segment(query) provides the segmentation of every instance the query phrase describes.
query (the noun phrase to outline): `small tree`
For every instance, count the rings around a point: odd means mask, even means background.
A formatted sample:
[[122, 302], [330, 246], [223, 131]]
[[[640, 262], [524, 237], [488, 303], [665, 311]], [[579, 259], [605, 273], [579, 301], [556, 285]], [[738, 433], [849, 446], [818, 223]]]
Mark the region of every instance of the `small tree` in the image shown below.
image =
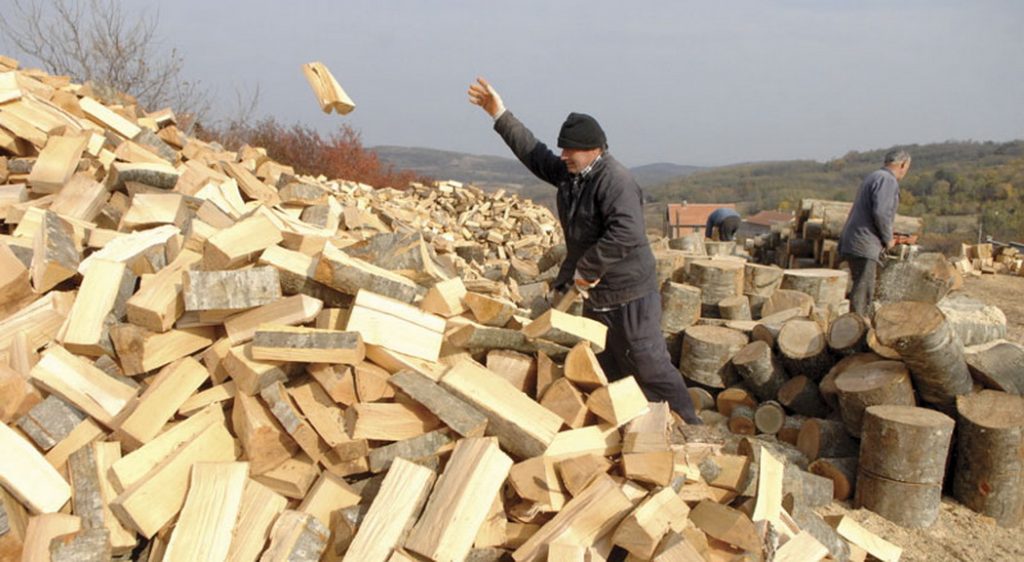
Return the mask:
[[124, 4], [113, 0], [11, 0], [8, 8], [0, 12], [0, 29], [18, 51], [36, 60], [51, 74], [67, 74], [77, 81], [89, 82], [135, 96], [142, 107], [151, 110], [171, 105], [183, 121], [194, 122], [209, 111], [209, 96], [197, 82], [183, 79], [184, 59], [173, 47], [169, 53], [161, 50], [157, 29], [158, 15], [128, 15]]

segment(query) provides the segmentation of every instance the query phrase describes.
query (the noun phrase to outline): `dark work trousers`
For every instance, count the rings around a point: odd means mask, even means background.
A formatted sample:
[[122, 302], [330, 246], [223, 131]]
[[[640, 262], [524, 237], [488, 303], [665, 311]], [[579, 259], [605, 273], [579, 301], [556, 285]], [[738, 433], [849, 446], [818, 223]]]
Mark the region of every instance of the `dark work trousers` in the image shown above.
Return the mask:
[[583, 315], [604, 324], [608, 329], [605, 349], [596, 356], [610, 383], [633, 374], [649, 402], [664, 401], [689, 424], [702, 424], [696, 413], [682, 376], [678, 369], [672, 364], [665, 340], [661, 332], [661, 301], [659, 292], [653, 292], [610, 310], [594, 309], [585, 302]]
[[870, 318], [876, 282], [878, 263], [873, 259], [854, 256], [845, 256], [850, 268], [852, 280], [852, 287], [850, 297], [851, 310], [865, 318]]

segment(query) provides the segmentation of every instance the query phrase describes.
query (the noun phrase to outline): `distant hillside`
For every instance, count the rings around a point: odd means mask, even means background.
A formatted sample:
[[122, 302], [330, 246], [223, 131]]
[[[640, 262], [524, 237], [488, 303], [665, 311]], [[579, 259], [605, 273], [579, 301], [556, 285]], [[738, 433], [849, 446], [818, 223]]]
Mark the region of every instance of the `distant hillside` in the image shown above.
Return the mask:
[[676, 178], [681, 178], [708, 168], [696, 166], [682, 165], [670, 163], [654, 163], [631, 168], [634, 177], [641, 187], [646, 188], [652, 186], [659, 185]]

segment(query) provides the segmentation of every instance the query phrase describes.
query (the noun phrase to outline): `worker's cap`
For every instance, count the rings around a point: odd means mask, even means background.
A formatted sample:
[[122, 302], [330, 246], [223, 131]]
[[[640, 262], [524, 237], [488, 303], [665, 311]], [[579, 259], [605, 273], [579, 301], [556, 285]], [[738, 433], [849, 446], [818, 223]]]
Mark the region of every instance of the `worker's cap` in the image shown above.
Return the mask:
[[558, 138], [558, 147], [562, 148], [586, 150], [596, 148], [606, 148], [606, 135], [595, 119], [588, 115], [574, 112], [569, 114], [562, 126]]

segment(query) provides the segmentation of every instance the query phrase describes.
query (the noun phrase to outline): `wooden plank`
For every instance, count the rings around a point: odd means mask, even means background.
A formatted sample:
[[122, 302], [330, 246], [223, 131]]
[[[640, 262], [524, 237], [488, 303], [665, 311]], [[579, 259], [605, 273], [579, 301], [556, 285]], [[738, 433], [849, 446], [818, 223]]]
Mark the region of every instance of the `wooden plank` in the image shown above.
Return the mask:
[[250, 461], [252, 474], [260, 475], [280, 465], [292, 457], [298, 449], [298, 444], [286, 434], [280, 424], [267, 407], [258, 398], [239, 393], [235, 398], [231, 416], [233, 428], [239, 439], [245, 452], [245, 458]]
[[[394, 351], [429, 361], [438, 361], [446, 323], [442, 318], [432, 315], [406, 303], [366, 290], [359, 290], [346, 326], [346, 330], [360, 332], [365, 343], [384, 347]], [[402, 338], [396, 338], [394, 334], [402, 334]]]
[[128, 322], [155, 332], [164, 332], [170, 329], [185, 311], [182, 289], [184, 272], [193, 265], [201, 260], [201, 255], [190, 250], [183, 250], [172, 262], [155, 274], [145, 280], [140, 289], [127, 300], [126, 307]]
[[94, 263], [81, 283], [75, 302], [70, 311], [62, 334], [61, 341], [65, 348], [76, 354], [93, 356], [112, 355], [114, 351], [109, 335], [109, 327], [116, 319], [119, 311], [124, 311], [126, 302], [134, 290], [136, 276], [124, 263], [101, 260]]
[[249, 341], [253, 336], [260, 325], [265, 324], [285, 325], [292, 326], [311, 322], [323, 310], [323, 301], [306, 295], [299, 294], [279, 299], [248, 311], [240, 313], [227, 319], [224, 323], [225, 330], [232, 345], [238, 345]]
[[287, 506], [287, 499], [260, 483], [250, 479], [246, 483], [231, 545], [225, 562], [256, 562], [264, 548], [274, 521]]
[[277, 361], [300, 361], [305, 362], [345, 364], [354, 365], [360, 363], [365, 357], [365, 347], [360, 333], [354, 331], [324, 330], [309, 328], [267, 324], [259, 327], [253, 337], [251, 349], [254, 359]]
[[279, 229], [265, 216], [256, 214], [216, 233], [207, 240], [204, 249], [204, 266], [209, 270], [220, 270], [233, 269], [245, 264], [255, 262], [257, 256], [268, 248], [281, 242], [283, 238]]
[[417, 524], [413, 527], [405, 544], [407, 549], [435, 560], [463, 560], [469, 552], [479, 529], [486, 517], [492, 503], [512, 465], [512, 459], [501, 451], [496, 440], [492, 438], [465, 438], [457, 443], [444, 472], [439, 479]]
[[28, 177], [28, 182], [34, 193], [54, 193], [60, 191], [71, 178], [76, 171], [88, 138], [84, 136], [50, 136], [40, 153]]
[[498, 375], [477, 364], [462, 363], [449, 369], [441, 380], [441, 386], [479, 410], [488, 420], [489, 433], [498, 437], [504, 449], [521, 459], [542, 455], [561, 426], [563, 420], [518, 390]]
[[31, 444], [6, 424], [0, 424], [0, 447], [5, 453], [0, 456], [0, 484], [13, 495], [34, 514], [54, 513], [61, 509], [71, 496], [71, 489], [68, 483], [43, 457]]
[[356, 505], [362, 500], [360, 495], [340, 477], [325, 471], [320, 476], [298, 507], [298, 511], [309, 514], [317, 518], [325, 527], [329, 527], [331, 513], [337, 510]]
[[852, 544], [864, 549], [869, 554], [882, 562], [898, 562], [903, 552], [901, 548], [879, 537], [868, 530], [849, 516], [843, 516], [835, 527], [837, 533]]
[[[332, 243], [327, 243], [317, 262], [314, 279], [323, 284], [346, 294], [355, 295], [364, 290], [405, 303], [411, 303], [425, 291], [412, 281], [402, 276], [370, 263], [348, 255]], [[428, 315], [425, 311], [419, 310], [421, 315]]]
[[327, 545], [329, 537], [329, 530], [314, 517], [298, 511], [286, 510], [278, 518], [271, 530], [270, 546], [260, 559], [260, 562], [318, 562]]
[[105, 106], [101, 103], [91, 97], [85, 96], [79, 100], [79, 105], [83, 113], [92, 121], [106, 129], [110, 130], [129, 140], [134, 138], [140, 134], [142, 130], [135, 124]]
[[196, 562], [200, 561], [221, 562], [227, 557], [232, 541], [233, 530], [243, 502], [243, 494], [248, 478], [248, 464], [243, 462], [223, 462], [219, 463], [199, 462], [193, 465], [188, 493], [163, 558], [166, 562]]
[[348, 114], [355, 109], [355, 104], [338, 83], [326, 66], [320, 62], [311, 62], [302, 65], [303, 72], [312, 89], [323, 112], [328, 114], [332, 111], [340, 115]]
[[109, 504], [116, 496], [114, 489], [107, 476], [107, 472], [112, 463], [121, 457], [120, 444], [116, 442], [97, 442], [81, 448], [71, 455], [68, 462], [68, 470], [72, 486], [72, 500], [73, 512], [82, 517], [86, 527], [106, 530], [109, 534], [110, 546], [114, 555], [123, 555], [129, 553], [136, 545], [136, 535], [124, 528], [111, 511]]
[[49, 513], [30, 517], [24, 543], [24, 550], [20, 559], [24, 562], [48, 562], [52, 560], [50, 550], [51, 541], [62, 536], [79, 532], [82, 528], [82, 521], [80, 517], [59, 513]]
[[554, 309], [550, 309], [521, 329], [528, 337], [544, 339], [568, 347], [572, 347], [582, 341], [590, 342], [595, 352], [599, 352], [605, 348], [605, 340], [608, 328], [601, 323], [591, 319], [573, 315]]
[[61, 282], [72, 277], [79, 267], [80, 256], [74, 240], [71, 226], [53, 212], [44, 212], [41, 225], [34, 238], [31, 272], [33, 286], [38, 293], [48, 291]]
[[415, 437], [436, 429], [441, 425], [441, 421], [425, 408], [412, 404], [390, 403], [358, 403], [347, 409], [345, 415], [347, 432], [355, 439], [370, 439], [386, 441], [398, 441]]
[[141, 396], [135, 409], [121, 422], [118, 432], [133, 450], [155, 437], [189, 396], [193, 395], [209, 377], [209, 373], [203, 365], [190, 357], [185, 357], [164, 367], [154, 378]]
[[476, 437], [483, 436], [487, 423], [487, 418], [475, 408], [447, 391], [441, 386], [422, 374], [407, 370], [396, 373], [389, 379], [390, 383], [399, 388], [406, 394], [429, 410], [450, 428], [463, 437]]
[[163, 333], [157, 333], [129, 324], [122, 324], [111, 328], [111, 337], [125, 375], [133, 376], [157, 369], [181, 358], [199, 351], [214, 343], [216, 331], [215, 327], [200, 327], [170, 330]]
[[136, 397], [136, 389], [114, 379], [87, 362], [77, 357], [61, 347], [55, 345], [46, 350], [30, 374], [31, 378], [50, 392], [57, 394], [89, 415], [99, 422], [109, 427], [114, 427], [114, 420], [129, 404]]

